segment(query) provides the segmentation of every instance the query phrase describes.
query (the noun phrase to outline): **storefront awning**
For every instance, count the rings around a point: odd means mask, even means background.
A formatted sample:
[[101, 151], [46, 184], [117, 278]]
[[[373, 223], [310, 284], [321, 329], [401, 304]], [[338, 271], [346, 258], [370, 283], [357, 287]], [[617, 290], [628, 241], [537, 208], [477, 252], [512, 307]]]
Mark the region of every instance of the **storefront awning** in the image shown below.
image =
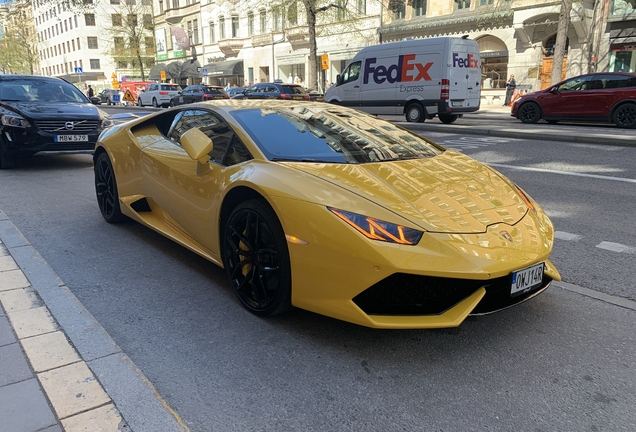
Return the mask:
[[241, 76], [245, 75], [244, 74], [243, 60], [230, 60], [232, 61], [227, 61], [212, 63], [203, 66], [203, 69], [207, 69], [207, 77]]
[[65, 74], [58, 77], [62, 78], [69, 82], [76, 84], [81, 82], [92, 81], [102, 81], [106, 79], [105, 73], [101, 72], [84, 72], [82, 76], [74, 74]]
[[201, 67], [198, 60], [186, 60], [184, 61], [174, 61], [170, 63], [161, 63], [153, 66], [148, 75], [148, 79], [152, 81], [157, 81], [161, 79], [160, 74], [162, 70], [166, 73], [166, 80], [172, 80], [177, 81], [189, 78], [201, 78]]
[[165, 68], [167, 64], [168, 63], [161, 63], [154, 66], [153, 66], [148, 74], [148, 79], [153, 81], [157, 81], [160, 80], [160, 72], [166, 70]]

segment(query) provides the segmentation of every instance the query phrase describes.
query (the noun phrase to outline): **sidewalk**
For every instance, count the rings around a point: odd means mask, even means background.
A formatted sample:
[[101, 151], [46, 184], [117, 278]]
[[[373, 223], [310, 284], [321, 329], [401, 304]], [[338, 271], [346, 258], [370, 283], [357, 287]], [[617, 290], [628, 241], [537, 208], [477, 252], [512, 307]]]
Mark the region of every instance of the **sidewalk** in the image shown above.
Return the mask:
[[555, 125], [551, 125], [543, 121], [533, 124], [525, 124], [510, 115], [510, 107], [495, 105], [481, 105], [477, 112], [466, 114], [454, 123], [450, 124], [442, 124], [437, 117], [422, 123], [406, 123], [404, 116], [379, 116], [410, 130], [438, 132], [474, 135], [487, 135], [499, 137], [581, 143], [603, 145], [630, 146], [636, 146], [636, 129], [621, 129], [609, 124], [599, 123], [559, 123]]
[[100, 432], [146, 431], [151, 432], [190, 431], [142, 374], [68, 289], [4, 214], [0, 211], [0, 429], [4, 432]]

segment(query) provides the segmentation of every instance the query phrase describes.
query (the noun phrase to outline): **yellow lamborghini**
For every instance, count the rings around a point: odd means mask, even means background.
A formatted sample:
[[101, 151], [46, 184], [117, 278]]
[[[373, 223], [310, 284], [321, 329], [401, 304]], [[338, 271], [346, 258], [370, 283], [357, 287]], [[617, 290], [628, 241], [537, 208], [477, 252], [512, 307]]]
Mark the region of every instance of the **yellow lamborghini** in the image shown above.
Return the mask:
[[115, 223], [130, 217], [226, 269], [232, 287], [243, 306], [257, 315], [275, 315], [296, 307], [361, 325], [378, 328], [433, 328], [458, 326], [468, 315], [490, 313], [522, 302], [544, 291], [560, 274], [549, 260], [554, 238], [553, 225], [541, 208], [520, 188], [498, 172], [458, 152], [448, 150], [420, 136], [388, 122], [351, 109], [314, 102], [225, 100], [193, 104], [166, 110], [113, 127], [101, 134], [94, 152], [95, 189], [100, 210], [106, 222]]

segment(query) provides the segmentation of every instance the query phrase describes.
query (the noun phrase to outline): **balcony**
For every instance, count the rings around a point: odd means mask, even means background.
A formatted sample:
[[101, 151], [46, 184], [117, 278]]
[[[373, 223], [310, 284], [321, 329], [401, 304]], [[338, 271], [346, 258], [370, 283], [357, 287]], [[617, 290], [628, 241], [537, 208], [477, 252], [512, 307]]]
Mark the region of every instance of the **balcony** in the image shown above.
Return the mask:
[[222, 53], [227, 57], [235, 57], [243, 47], [244, 43], [245, 43], [246, 39], [240, 38], [233, 38], [229, 39], [224, 39], [219, 41], [218, 46]]
[[265, 34], [253, 35], [252, 38], [252, 45], [256, 47], [257, 46], [262, 46], [271, 45], [273, 42], [273, 33], [263, 33]]
[[[309, 35], [308, 26], [298, 26], [296, 27], [288, 28], [285, 32], [287, 39], [295, 50], [305, 48], [309, 48], [310, 45], [309, 40]], [[316, 38], [319, 34], [319, 29], [316, 29]]]

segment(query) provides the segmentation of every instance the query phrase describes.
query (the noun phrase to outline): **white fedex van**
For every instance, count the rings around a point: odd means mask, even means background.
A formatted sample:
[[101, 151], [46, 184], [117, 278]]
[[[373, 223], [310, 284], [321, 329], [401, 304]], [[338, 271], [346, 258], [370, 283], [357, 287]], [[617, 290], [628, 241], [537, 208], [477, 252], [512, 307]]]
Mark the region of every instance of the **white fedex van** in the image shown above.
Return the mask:
[[362, 110], [371, 114], [388, 115], [399, 115], [404, 114], [408, 122], [422, 122], [437, 115], [443, 123], [452, 123], [464, 113], [477, 111], [480, 105], [481, 79], [481, 66], [478, 46], [476, 42], [465, 37], [442, 37], [424, 39], [408, 40], [371, 46], [362, 49], [337, 78], [337, 83], [325, 92], [325, 101]]

